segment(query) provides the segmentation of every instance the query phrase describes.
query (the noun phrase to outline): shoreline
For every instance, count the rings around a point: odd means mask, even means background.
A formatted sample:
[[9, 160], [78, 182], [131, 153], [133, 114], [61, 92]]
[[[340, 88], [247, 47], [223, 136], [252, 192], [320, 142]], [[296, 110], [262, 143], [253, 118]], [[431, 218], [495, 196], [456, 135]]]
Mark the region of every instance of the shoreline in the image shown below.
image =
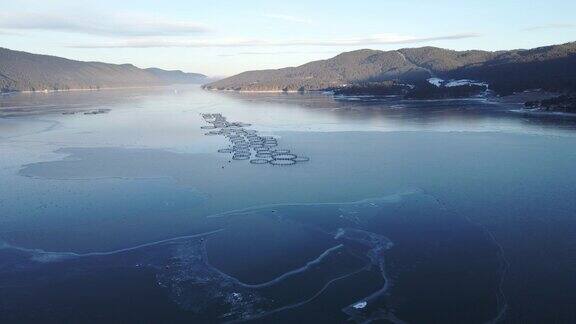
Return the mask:
[[118, 87], [112, 87], [90, 88], [79, 88], [48, 90], [50, 89], [40, 90], [16, 90], [12, 91], [0, 92], [0, 95], [25, 94], [33, 94], [40, 93], [38, 94], [47, 93], [67, 92], [88, 91], [114, 90], [131, 89], [138, 89], [155, 88], [159, 88], [177, 85], [193, 85], [202, 86], [202, 84], [194, 83], [176, 83], [174, 84], [142, 86]]
[[[560, 95], [554, 92], [545, 91], [538, 89], [528, 90], [501, 96], [495, 94], [489, 95], [485, 95], [487, 94], [466, 97], [448, 98], [424, 98], [420, 99], [412, 98], [404, 98], [401, 100], [412, 101], [436, 101], [459, 100], [487, 100], [496, 103], [523, 104], [527, 101], [542, 98], [548, 98]], [[225, 89], [207, 88], [202, 85], [201, 89], [208, 91], [228, 93], [252, 93], [256, 94], [265, 93], [303, 93], [316, 93], [325, 94], [331, 96], [336, 100], [338, 99], [371, 98], [387, 98], [398, 97], [401, 95], [385, 95], [363, 94], [335, 94], [333, 90], [328, 89], [310, 90], [291, 90], [287, 91], [281, 90], [241, 90]]]
[[287, 91], [283, 90], [241, 90], [225, 89], [207, 88], [202, 86], [201, 88], [206, 91], [223, 92], [247, 93], [299, 93], [320, 92], [324, 92], [326, 91], [318, 90], [306, 90], [302, 91], [298, 90], [291, 90]]

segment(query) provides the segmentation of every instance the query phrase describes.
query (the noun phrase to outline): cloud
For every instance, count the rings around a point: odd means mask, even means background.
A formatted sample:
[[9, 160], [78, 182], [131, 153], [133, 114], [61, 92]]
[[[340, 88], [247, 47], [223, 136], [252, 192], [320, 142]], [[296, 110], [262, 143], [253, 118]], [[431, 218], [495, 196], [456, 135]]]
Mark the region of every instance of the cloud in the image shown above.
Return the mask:
[[51, 31], [86, 34], [102, 36], [121, 37], [150, 36], [185, 35], [209, 31], [207, 27], [199, 23], [187, 21], [179, 21], [158, 16], [139, 14], [121, 14], [103, 15], [99, 14], [85, 15], [76, 15], [45, 13], [0, 13], [0, 29], [15, 31]]
[[264, 14], [263, 16], [267, 18], [275, 19], [280, 20], [287, 22], [296, 23], [311, 24], [312, 22], [311, 20], [306, 18], [293, 16], [281, 14], [274, 14], [270, 13], [268, 14]]
[[420, 43], [441, 40], [453, 40], [477, 37], [481, 35], [474, 33], [462, 33], [448, 35], [429, 37], [417, 37], [394, 34], [383, 34], [367, 37], [326, 40], [300, 39], [302, 40], [273, 40], [251, 39], [222, 39], [218, 40], [212, 39], [193, 40], [183, 39], [149, 38], [138, 38], [130, 39], [118, 42], [107, 42], [79, 45], [72, 45], [67, 47], [78, 48], [138, 48], [181, 47], [197, 48], [218, 47], [277, 47], [300, 46], [336, 47], [349, 46], [389, 45], [390, 44], [407, 44]]
[[576, 24], [566, 23], [552, 23], [548, 24], [540, 25], [528, 27], [523, 29], [525, 31], [534, 31], [550, 29], [565, 29], [576, 28]]

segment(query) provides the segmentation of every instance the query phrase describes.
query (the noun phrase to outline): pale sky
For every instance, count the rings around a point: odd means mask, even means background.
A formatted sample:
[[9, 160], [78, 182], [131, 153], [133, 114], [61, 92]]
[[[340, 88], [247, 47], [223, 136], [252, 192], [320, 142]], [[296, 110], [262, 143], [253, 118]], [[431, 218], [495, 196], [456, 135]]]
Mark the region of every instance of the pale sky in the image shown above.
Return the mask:
[[366, 48], [387, 50], [406, 47], [435, 46], [453, 49], [482, 49], [489, 50], [527, 48], [576, 41], [576, 0], [521, 1], [511, 0], [487, 1], [441, 0], [305, 1], [301, 0], [281, 1], [141, 0], [136, 1], [122, 0], [77, 1], [55, 0], [0, 0], [0, 47], [87, 61], [100, 61], [112, 63], [131, 63], [141, 67], [156, 67], [203, 73], [212, 76], [226, 76], [249, 70], [296, 66], [312, 60], [326, 59], [344, 51]]

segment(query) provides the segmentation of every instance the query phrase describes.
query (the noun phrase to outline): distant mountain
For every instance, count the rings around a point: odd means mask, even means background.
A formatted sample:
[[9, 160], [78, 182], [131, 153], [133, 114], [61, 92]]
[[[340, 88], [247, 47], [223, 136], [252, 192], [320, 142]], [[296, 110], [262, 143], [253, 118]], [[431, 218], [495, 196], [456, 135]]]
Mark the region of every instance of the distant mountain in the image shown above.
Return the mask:
[[202, 74], [196, 73], [186, 73], [179, 70], [165, 70], [157, 68], [147, 68], [146, 71], [151, 73], [161, 80], [168, 84], [173, 83], [171, 84], [179, 83], [183, 84], [194, 83], [202, 83], [207, 80], [207, 76]]
[[343, 53], [331, 59], [312, 62], [300, 66], [273, 70], [249, 71], [205, 85], [206, 89], [249, 91], [298, 91], [336, 89], [354, 85], [393, 81], [399, 84], [418, 84], [430, 78], [455, 79], [470, 79], [489, 84], [490, 89], [504, 93], [534, 88], [555, 89], [576, 89], [576, 42], [559, 45], [543, 47], [527, 50], [498, 51], [494, 52], [474, 50], [468, 51], [456, 51], [432, 47], [428, 47], [383, 51], [366, 49]]
[[205, 75], [194, 73], [185, 73], [181, 71], [168, 71], [154, 68], [146, 69], [141, 69], [129, 64], [120, 65], [95, 62], [86, 62], [71, 60], [54, 56], [40, 55], [0, 48], [0, 92], [19, 91], [65, 90], [72, 89], [92, 89], [165, 85], [175, 83], [203, 83], [206, 79]]

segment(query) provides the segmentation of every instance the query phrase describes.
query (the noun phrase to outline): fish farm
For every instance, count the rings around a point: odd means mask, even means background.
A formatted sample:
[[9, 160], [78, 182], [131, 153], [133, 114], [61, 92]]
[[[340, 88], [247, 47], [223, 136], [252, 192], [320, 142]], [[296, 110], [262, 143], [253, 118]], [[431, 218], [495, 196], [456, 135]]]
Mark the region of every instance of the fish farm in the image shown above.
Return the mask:
[[310, 161], [310, 157], [301, 156], [296, 154], [289, 149], [279, 148], [278, 139], [272, 136], [260, 136], [257, 131], [252, 129], [247, 129], [251, 124], [239, 122], [229, 122], [221, 113], [215, 113], [211, 114], [202, 114], [203, 119], [209, 124], [200, 128], [206, 131], [205, 136], [223, 136], [227, 138], [230, 143], [229, 147], [218, 149], [217, 152], [231, 155], [232, 160], [245, 160], [252, 164], [265, 164], [277, 166], [288, 166]]

